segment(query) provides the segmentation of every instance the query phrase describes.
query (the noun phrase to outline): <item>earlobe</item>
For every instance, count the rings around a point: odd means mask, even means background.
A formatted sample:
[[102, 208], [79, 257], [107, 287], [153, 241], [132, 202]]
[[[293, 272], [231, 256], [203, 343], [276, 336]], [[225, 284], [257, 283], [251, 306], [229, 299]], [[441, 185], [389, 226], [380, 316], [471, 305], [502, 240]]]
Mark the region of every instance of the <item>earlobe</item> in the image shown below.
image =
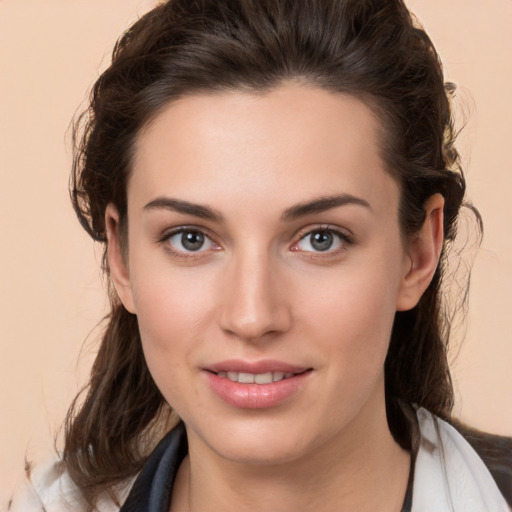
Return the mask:
[[441, 194], [435, 194], [428, 199], [425, 205], [425, 220], [419, 232], [413, 235], [408, 244], [408, 252], [407, 264], [404, 269], [404, 273], [397, 300], [397, 311], [404, 311], [412, 309], [418, 302], [432, 280], [438, 264], [444, 240], [443, 217], [444, 199]]
[[108, 204], [105, 213], [105, 224], [107, 232], [108, 245], [107, 252], [110, 274], [118, 295], [125, 308], [131, 313], [135, 313], [135, 310], [129, 272], [126, 260], [125, 254], [123, 254], [119, 216], [117, 209], [113, 204]]

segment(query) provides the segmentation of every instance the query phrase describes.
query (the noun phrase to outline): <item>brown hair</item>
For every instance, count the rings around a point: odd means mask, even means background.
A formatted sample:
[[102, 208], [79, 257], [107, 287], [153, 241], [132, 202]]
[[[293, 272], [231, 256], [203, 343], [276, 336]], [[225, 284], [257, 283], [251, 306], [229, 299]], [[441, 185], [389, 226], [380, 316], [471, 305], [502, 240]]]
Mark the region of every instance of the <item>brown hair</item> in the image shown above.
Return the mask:
[[[453, 87], [444, 85], [441, 64], [432, 43], [401, 0], [169, 0], [150, 11], [132, 26], [116, 44], [111, 65], [95, 83], [89, 109], [82, 115], [75, 129], [76, 150], [71, 184], [72, 200], [80, 222], [93, 239], [107, 245], [104, 216], [107, 203], [113, 202], [120, 212], [121, 224], [126, 225], [126, 185], [139, 131], [171, 101], [181, 96], [206, 91], [245, 89], [264, 93], [287, 80], [297, 80], [329, 90], [357, 96], [372, 107], [382, 124], [382, 156], [388, 170], [401, 186], [400, 224], [405, 237], [414, 233], [424, 223], [424, 202], [438, 191], [445, 197], [445, 247], [454, 238], [457, 216], [464, 197], [465, 184], [455, 147], [449, 97]], [[127, 312], [111, 289], [111, 310], [83, 403], [75, 401], [67, 417], [64, 457], [66, 469], [91, 502], [99, 493], [140, 470], [152, 440], [160, 435], [151, 428], [163, 424], [162, 415], [169, 409], [149, 374], [142, 352], [136, 317]], [[447, 325], [442, 313], [440, 290], [445, 261], [445, 249], [434, 277], [418, 305], [408, 312], [397, 312], [385, 367], [388, 420], [395, 439], [406, 448], [411, 442], [399, 404], [416, 404], [448, 419], [454, 398], [447, 359]], [[108, 277], [108, 264], [104, 258], [104, 267]]]

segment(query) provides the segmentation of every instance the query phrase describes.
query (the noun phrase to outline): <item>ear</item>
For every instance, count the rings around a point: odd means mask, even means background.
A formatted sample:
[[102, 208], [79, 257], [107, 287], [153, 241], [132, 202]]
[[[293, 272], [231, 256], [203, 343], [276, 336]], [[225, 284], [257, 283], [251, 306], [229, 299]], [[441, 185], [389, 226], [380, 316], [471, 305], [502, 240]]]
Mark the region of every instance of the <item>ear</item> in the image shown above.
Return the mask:
[[416, 305], [431, 282], [438, 264], [444, 240], [443, 217], [444, 199], [442, 195], [437, 193], [429, 198], [424, 207], [426, 215], [424, 223], [419, 232], [413, 235], [408, 242], [406, 262], [404, 273], [397, 300], [397, 311], [411, 310]]
[[[131, 313], [135, 313], [135, 310], [128, 267], [127, 265], [126, 256], [123, 252], [120, 229], [119, 214], [117, 208], [111, 203], [107, 205], [105, 213], [105, 223], [107, 234], [108, 243], [107, 254], [110, 274], [118, 295], [125, 308]], [[123, 241], [125, 245], [128, 242], [124, 239]]]

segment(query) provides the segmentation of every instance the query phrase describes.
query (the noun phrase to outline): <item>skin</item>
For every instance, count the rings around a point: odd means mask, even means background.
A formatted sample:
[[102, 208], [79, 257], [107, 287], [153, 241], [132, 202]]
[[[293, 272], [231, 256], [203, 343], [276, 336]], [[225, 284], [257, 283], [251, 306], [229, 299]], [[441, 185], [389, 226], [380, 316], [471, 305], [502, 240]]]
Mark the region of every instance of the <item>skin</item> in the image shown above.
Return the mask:
[[[386, 422], [383, 369], [395, 311], [413, 308], [428, 285], [436, 267], [442, 242], [442, 196], [435, 195], [426, 203], [426, 222], [419, 233], [405, 243], [398, 224], [399, 186], [385, 169], [379, 153], [378, 121], [367, 106], [355, 98], [300, 84], [285, 84], [260, 96], [236, 91], [185, 97], [167, 106], [140, 135], [128, 191], [128, 249], [121, 251], [116, 206], [107, 207], [110, 265], [116, 289], [127, 310], [137, 314], [145, 356], [156, 385], [186, 424], [190, 451], [180, 469], [170, 510], [268, 510], [277, 511], [401, 510], [409, 471], [410, 456], [394, 442]], [[245, 409], [228, 404], [213, 392], [205, 375], [204, 366], [233, 358], [251, 361], [270, 359], [312, 369], [299, 390], [281, 404], [261, 409]], [[322, 198], [346, 194], [360, 200], [291, 218], [289, 209]], [[223, 217], [209, 219], [163, 206], [162, 197], [205, 206]], [[205, 245], [199, 251], [187, 251], [175, 230], [184, 227], [205, 233]], [[318, 229], [332, 230], [332, 248], [317, 251], [310, 234]]]

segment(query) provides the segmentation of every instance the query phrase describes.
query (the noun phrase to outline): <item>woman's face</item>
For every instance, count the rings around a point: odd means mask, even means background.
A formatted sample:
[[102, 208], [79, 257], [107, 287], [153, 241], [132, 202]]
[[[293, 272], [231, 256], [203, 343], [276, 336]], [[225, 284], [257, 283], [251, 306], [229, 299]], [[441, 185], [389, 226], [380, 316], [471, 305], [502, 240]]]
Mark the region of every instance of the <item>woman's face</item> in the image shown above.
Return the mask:
[[[352, 443], [357, 436], [363, 437], [376, 418], [385, 418], [383, 368], [395, 311], [409, 307], [404, 284], [412, 264], [401, 238], [398, 219], [399, 189], [385, 169], [379, 153], [376, 118], [365, 104], [351, 97], [300, 85], [284, 85], [262, 96], [236, 92], [190, 96], [170, 104], [139, 137], [128, 191], [128, 247], [125, 272], [112, 256], [117, 289], [126, 307], [137, 315], [147, 365], [164, 397], [186, 423], [191, 445], [232, 460], [263, 463], [295, 460], [324, 447]], [[110, 224], [116, 212], [109, 207]]]

